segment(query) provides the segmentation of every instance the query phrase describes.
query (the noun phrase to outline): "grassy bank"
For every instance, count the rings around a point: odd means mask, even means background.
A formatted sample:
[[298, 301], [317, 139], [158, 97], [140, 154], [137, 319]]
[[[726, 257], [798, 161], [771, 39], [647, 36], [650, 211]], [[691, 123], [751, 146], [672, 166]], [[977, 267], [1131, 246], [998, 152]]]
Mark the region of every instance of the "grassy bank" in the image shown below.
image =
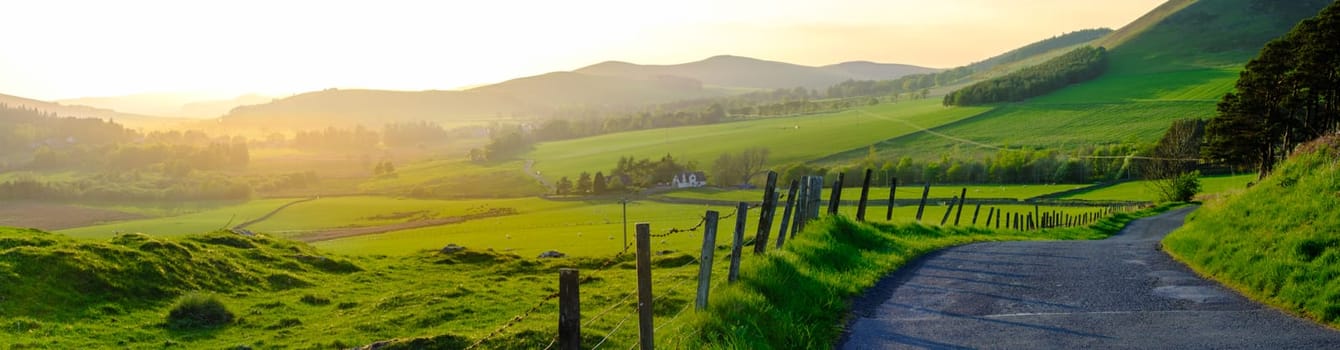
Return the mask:
[[1258, 185], [1238, 195], [1210, 202], [1189, 217], [1187, 225], [1169, 235], [1163, 242], [1165, 250], [1200, 273], [1226, 284], [1255, 299], [1334, 326], [1340, 325], [1340, 256], [1340, 138], [1334, 137], [1308, 147], [1313, 150], [1298, 152]]
[[797, 348], [830, 348], [839, 336], [851, 300], [892, 271], [924, 254], [952, 246], [984, 241], [1101, 239], [1116, 233], [1131, 220], [1168, 210], [1167, 206], [1131, 214], [1119, 214], [1086, 227], [1047, 230], [1031, 232], [907, 224], [859, 223], [842, 216], [829, 217], [811, 226], [783, 250], [773, 252], [744, 266], [738, 283], [714, 289], [709, 310], [694, 314], [684, 334], [696, 335], [673, 345], [679, 348], [772, 349]]

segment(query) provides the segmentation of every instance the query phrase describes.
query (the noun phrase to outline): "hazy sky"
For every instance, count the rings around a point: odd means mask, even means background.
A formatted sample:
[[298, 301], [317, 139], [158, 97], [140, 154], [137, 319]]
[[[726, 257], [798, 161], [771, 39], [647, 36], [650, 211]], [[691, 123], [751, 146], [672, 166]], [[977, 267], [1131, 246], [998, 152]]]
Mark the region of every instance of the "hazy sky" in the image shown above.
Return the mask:
[[147, 92], [190, 91], [232, 96], [250, 91], [278, 95], [335, 87], [410, 90], [447, 89], [560, 70], [570, 70], [607, 60], [652, 64], [683, 63], [723, 53], [818, 66], [855, 59], [948, 68], [976, 61], [1040, 39], [1077, 29], [1123, 26], [1164, 1], [1160, 0], [680, 0], [655, 2], [622, 0], [320, 1], [263, 0], [183, 1], [35, 0], [6, 2], [0, 28], [0, 93], [43, 99], [117, 95]]

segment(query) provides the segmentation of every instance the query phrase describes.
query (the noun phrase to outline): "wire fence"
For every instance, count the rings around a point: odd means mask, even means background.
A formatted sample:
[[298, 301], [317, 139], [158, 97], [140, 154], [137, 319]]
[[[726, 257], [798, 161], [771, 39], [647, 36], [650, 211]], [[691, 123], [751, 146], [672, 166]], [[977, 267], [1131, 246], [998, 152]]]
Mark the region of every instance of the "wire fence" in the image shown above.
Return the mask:
[[[486, 342], [505, 334], [507, 330], [528, 319], [530, 315], [545, 307], [551, 301], [558, 298], [560, 294], [556, 292], [544, 296], [532, 307], [509, 319], [491, 332], [470, 345], [466, 349], [476, 349]], [[630, 242], [600, 263], [595, 269], [584, 272], [578, 284], [586, 284], [600, 278], [602, 273], [623, 260], [636, 244]], [[587, 327], [593, 324], [621, 306], [627, 305], [638, 290], [634, 289], [617, 301], [612, 303], [593, 316], [583, 322], [582, 326]], [[707, 222], [707, 216], [700, 216], [700, 220], [691, 227], [683, 228], [671, 228], [659, 233], [648, 235], [654, 238], [665, 238], [683, 233], [700, 231]], [[637, 312], [632, 312], [617, 323], [593, 348], [598, 348], [619, 330]], [[680, 282], [664, 290], [669, 291], [677, 289], [697, 280], [693, 278], [684, 278]], [[674, 321], [690, 307], [693, 303], [688, 303], [668, 321], [657, 328], [662, 328]], [[699, 259], [694, 258], [676, 267], [669, 269], [678, 270], [692, 264], [700, 263]], [[558, 337], [554, 336], [543, 349], [549, 349], [557, 344]], [[738, 212], [732, 212], [717, 219], [722, 220], [733, 218]], [[751, 210], [761, 207], [762, 203], [756, 203], [746, 207]], [[652, 285], [659, 285], [665, 282], [666, 276]], [[669, 293], [661, 293], [657, 300], [664, 298]]]

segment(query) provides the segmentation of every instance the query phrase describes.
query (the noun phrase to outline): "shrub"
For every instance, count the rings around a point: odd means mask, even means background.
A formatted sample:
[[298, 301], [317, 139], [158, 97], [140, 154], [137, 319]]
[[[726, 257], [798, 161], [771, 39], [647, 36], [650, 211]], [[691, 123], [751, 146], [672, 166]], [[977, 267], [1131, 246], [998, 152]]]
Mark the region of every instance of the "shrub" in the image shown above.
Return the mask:
[[170, 327], [177, 328], [205, 328], [221, 326], [231, 323], [235, 316], [216, 296], [195, 292], [181, 296], [170, 311], [167, 320]]
[[1170, 190], [1164, 194], [1166, 198], [1162, 198], [1163, 201], [1172, 202], [1190, 202], [1196, 194], [1200, 192], [1201, 188], [1199, 181], [1200, 174], [1197, 170], [1192, 172], [1183, 174], [1171, 179]]

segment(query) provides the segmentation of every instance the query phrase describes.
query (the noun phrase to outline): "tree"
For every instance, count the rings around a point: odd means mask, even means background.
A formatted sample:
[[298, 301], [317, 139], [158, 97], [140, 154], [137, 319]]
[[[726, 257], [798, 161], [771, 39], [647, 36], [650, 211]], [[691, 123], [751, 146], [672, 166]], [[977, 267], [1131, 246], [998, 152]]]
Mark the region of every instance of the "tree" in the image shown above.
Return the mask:
[[564, 176], [559, 179], [555, 184], [555, 193], [559, 195], [563, 195], [570, 194], [573, 188], [573, 183], [568, 177]]
[[714, 174], [720, 181], [721, 185], [739, 185], [748, 184], [755, 177], [763, 173], [770, 151], [766, 148], [747, 148], [737, 155], [728, 153], [720, 155], [713, 164]]
[[1204, 122], [1198, 119], [1184, 119], [1175, 121], [1164, 135], [1149, 152], [1145, 159], [1140, 159], [1138, 164], [1140, 172], [1150, 186], [1160, 197], [1161, 201], [1189, 201], [1198, 189], [1198, 184], [1192, 175], [1188, 181], [1188, 174], [1197, 174], [1198, 159], [1205, 131]]
[[1234, 166], [1256, 168], [1261, 178], [1270, 172], [1278, 161], [1299, 145], [1340, 128], [1340, 70], [1335, 69], [1340, 66], [1340, 3], [1331, 3], [1318, 16], [1302, 21], [1290, 32], [1266, 45], [1259, 55], [1247, 64], [1235, 86], [1235, 91], [1225, 96], [1218, 105], [1218, 114], [1206, 125], [1207, 143], [1204, 154], [1211, 160]]
[[592, 193], [592, 180], [590, 172], [582, 172], [579, 177], [575, 185], [575, 189], [576, 193]]
[[591, 192], [596, 195], [603, 194], [607, 191], [608, 186], [606, 177], [604, 176], [603, 172], [598, 171], [594, 176], [592, 184]]

